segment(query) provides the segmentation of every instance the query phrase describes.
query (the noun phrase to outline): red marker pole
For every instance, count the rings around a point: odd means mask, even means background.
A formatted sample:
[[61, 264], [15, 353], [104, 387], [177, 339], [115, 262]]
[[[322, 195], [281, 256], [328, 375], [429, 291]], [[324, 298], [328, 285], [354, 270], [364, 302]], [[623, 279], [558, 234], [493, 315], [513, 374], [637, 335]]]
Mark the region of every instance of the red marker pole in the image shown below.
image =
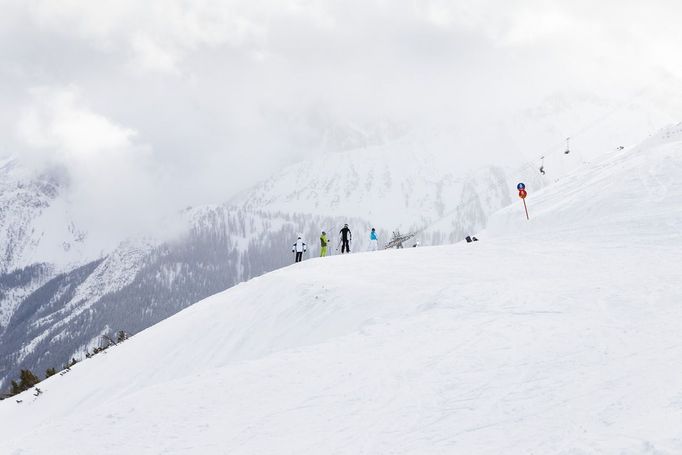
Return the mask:
[[527, 193], [525, 189], [521, 188], [523, 189], [519, 189], [519, 196], [522, 200], [524, 205], [525, 215], [526, 213], [527, 220], [529, 220], [529, 216], [527, 206], [525, 199], [527, 197]]

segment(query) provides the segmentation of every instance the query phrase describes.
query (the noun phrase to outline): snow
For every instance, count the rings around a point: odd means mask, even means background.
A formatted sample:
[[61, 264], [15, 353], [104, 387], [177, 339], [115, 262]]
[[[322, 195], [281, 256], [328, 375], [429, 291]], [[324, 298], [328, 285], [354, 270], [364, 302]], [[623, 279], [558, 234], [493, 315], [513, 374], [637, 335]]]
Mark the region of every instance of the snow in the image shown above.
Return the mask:
[[528, 186], [531, 221], [526, 221], [520, 199], [495, 215], [478, 243], [357, 254], [309, 260], [248, 281], [196, 304], [123, 343], [39, 384], [44, 393], [36, 398], [28, 392], [0, 403], [0, 454], [134, 453], [139, 454], [271, 453], [516, 454], [682, 454], [682, 347], [679, 264], [682, 247], [682, 142], [674, 136], [609, 154], [542, 191]]

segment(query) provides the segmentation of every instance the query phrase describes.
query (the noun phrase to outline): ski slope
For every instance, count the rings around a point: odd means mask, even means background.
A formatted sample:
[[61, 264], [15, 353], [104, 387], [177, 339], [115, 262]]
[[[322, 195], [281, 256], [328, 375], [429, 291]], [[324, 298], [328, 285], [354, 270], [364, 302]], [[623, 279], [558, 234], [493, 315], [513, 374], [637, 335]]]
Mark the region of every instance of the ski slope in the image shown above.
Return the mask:
[[0, 454], [358, 454], [682, 454], [682, 344], [679, 266], [682, 249], [682, 141], [676, 137], [613, 153], [538, 193], [528, 187], [531, 220], [526, 222], [520, 201], [497, 213], [477, 243], [338, 256], [305, 261], [246, 282], [202, 301], [113, 348], [39, 384], [43, 394], [36, 397], [29, 392], [0, 403]]

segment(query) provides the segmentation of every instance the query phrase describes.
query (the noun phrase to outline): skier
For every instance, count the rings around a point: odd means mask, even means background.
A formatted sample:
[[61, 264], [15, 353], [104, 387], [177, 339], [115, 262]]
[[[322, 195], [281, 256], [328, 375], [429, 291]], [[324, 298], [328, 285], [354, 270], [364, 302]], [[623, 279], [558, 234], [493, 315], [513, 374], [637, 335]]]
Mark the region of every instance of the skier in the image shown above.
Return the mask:
[[370, 234], [370, 242], [369, 251], [377, 251], [378, 249], [378, 239], [377, 234], [375, 228], [372, 228]]
[[328, 239], [325, 231], [322, 231], [320, 238], [320, 257], [324, 257], [327, 256]]
[[341, 244], [342, 242], [341, 250], [342, 254], [346, 252], [350, 253], [350, 243], [352, 240], [352, 234], [349, 228], [348, 229], [348, 224], [344, 224], [344, 226], [339, 233], [340, 233], [341, 237]]
[[303, 253], [307, 251], [307, 248], [305, 243], [302, 239], [300, 235], [292, 247], [292, 250], [295, 254], [295, 262], [301, 262]]

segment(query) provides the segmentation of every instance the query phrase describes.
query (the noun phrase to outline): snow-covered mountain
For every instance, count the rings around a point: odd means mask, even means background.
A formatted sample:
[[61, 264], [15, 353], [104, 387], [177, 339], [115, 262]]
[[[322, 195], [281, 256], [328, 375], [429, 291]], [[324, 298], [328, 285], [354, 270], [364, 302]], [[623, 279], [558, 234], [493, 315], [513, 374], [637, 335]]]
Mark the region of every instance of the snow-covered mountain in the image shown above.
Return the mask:
[[81, 231], [70, 216], [68, 203], [63, 194], [63, 188], [67, 183], [64, 176], [57, 172], [36, 175], [19, 164], [17, 160], [9, 158], [0, 161], [0, 274], [36, 263], [49, 263], [62, 267], [81, 262], [88, 258], [87, 243], [87, 233]]
[[[62, 181], [55, 176], [29, 179], [14, 162], [5, 162], [2, 169], [10, 178], [4, 179], [2, 220], [9, 228], [1, 246], [12, 255], [13, 266], [0, 275], [0, 390], [24, 367], [38, 371], [62, 365], [72, 357], [81, 358], [101, 341], [101, 336], [120, 330], [136, 333], [211, 294], [290, 263], [289, 245], [300, 232], [309, 243], [311, 256], [317, 254], [317, 238], [321, 230], [327, 230], [335, 247], [339, 226], [348, 221], [355, 232], [354, 251], [365, 251], [369, 227], [377, 227], [381, 244], [387, 242], [393, 229], [415, 230], [422, 246], [455, 242], [486, 227], [490, 214], [515, 201], [514, 186], [519, 179], [527, 182], [531, 193], [577, 167], [576, 155], [561, 156], [562, 163], [570, 163], [558, 172], [555, 165], [544, 177], [532, 165], [518, 168], [454, 166], [431, 143], [426, 147], [408, 136], [392, 143], [324, 156], [291, 166], [225, 205], [194, 208], [185, 213], [186, 226], [174, 241], [144, 238], [124, 240], [117, 249], [96, 256], [87, 244], [87, 235], [74, 228], [68, 217], [68, 202], [60, 192]], [[42, 256], [44, 262], [32, 262]]]
[[676, 454], [682, 452], [680, 389], [674, 378], [681, 374], [682, 341], [678, 322], [682, 316], [677, 266], [682, 249], [682, 129], [673, 127], [640, 146], [613, 152], [543, 190], [530, 192], [531, 221], [526, 221], [521, 204], [513, 204], [495, 213], [478, 243], [360, 254], [305, 261], [241, 284], [198, 303], [121, 344], [40, 384], [41, 395], [28, 391], [0, 404], [0, 421], [10, 437], [0, 440], [0, 450], [9, 453], [140, 453], [145, 451], [191, 453], [406, 453], [547, 454], [586, 453]]
[[88, 249], [87, 234], [78, 228], [69, 213], [69, 206], [63, 195], [65, 180], [58, 172], [37, 175], [20, 165], [16, 159], [7, 158], [0, 161], [0, 336], [21, 301], [61, 271], [69, 269], [93, 259]]
[[[145, 238], [123, 240], [116, 250], [87, 255], [87, 248], [71, 248], [72, 239], [62, 240], [62, 253], [38, 255], [45, 245], [53, 246], [63, 224], [55, 213], [68, 220], [69, 206], [57, 182], [47, 196], [36, 190], [43, 180], [24, 174], [22, 183], [6, 188], [5, 199], [17, 205], [15, 186], [28, 188], [24, 198], [42, 201], [21, 226], [11, 226], [24, 234], [25, 253], [15, 260], [0, 277], [0, 390], [24, 367], [38, 371], [60, 366], [73, 357], [81, 358], [101, 341], [101, 336], [120, 330], [135, 333], [211, 294], [290, 263], [289, 246], [300, 232], [310, 246], [310, 255], [317, 255], [320, 230], [328, 231], [333, 251], [338, 242], [338, 229], [348, 221], [354, 233], [353, 251], [366, 251], [370, 227], [377, 227], [381, 244], [388, 242], [393, 229], [417, 230], [420, 244], [438, 244], [460, 240], [484, 227], [489, 215], [510, 202], [510, 183], [503, 168], [458, 169], [448, 167], [408, 138], [386, 145], [333, 154], [292, 166], [225, 205], [198, 207], [184, 213], [185, 226], [173, 241]], [[17, 210], [10, 206], [2, 211], [9, 224]], [[88, 241], [84, 233], [74, 240], [80, 245]], [[17, 250], [8, 239], [3, 245], [8, 250]], [[16, 174], [21, 170], [15, 165], [5, 167]], [[28, 258], [44, 257], [43, 262], [32, 262]], [[49, 223], [38, 222], [50, 212]], [[54, 226], [54, 232], [40, 226]]]
[[354, 217], [366, 219], [372, 226], [390, 231], [397, 229], [404, 231], [425, 230], [424, 241], [430, 244], [442, 243], [444, 237], [439, 237], [429, 229], [432, 224], [445, 218], [454, 218], [456, 222], [440, 234], [458, 240], [484, 226], [487, 216], [510, 202], [509, 189], [513, 187], [509, 170], [504, 167], [489, 166], [473, 167], [469, 164], [452, 162], [446, 151], [431, 143], [417, 140], [411, 136], [390, 143], [331, 154], [324, 154], [314, 159], [292, 165], [253, 188], [233, 199], [230, 203], [245, 210], [275, 210], [283, 212], [308, 213]]

